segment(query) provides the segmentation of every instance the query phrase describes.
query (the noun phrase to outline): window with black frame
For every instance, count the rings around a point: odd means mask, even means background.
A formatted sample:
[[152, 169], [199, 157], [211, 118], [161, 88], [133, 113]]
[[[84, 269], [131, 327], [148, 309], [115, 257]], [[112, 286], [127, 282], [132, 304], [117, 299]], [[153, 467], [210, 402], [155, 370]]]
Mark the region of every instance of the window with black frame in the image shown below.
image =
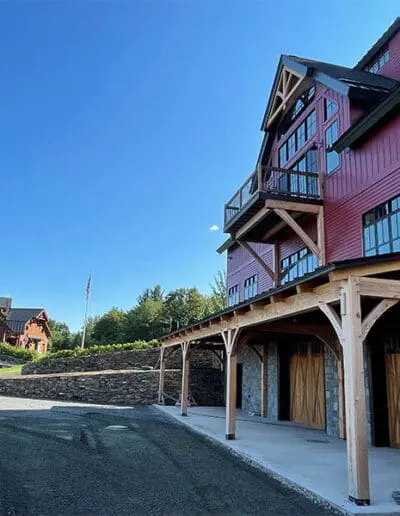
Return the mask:
[[325, 134], [326, 158], [326, 171], [328, 174], [331, 173], [338, 168], [340, 163], [340, 159], [339, 155], [336, 151], [332, 150], [332, 146], [338, 138], [338, 121], [337, 119], [326, 129]]
[[244, 285], [244, 299], [246, 300], [253, 297], [257, 295], [257, 275], [253, 275], [245, 280]]
[[239, 285], [234, 285], [228, 289], [228, 306], [233, 306], [239, 303]]
[[288, 138], [279, 150], [279, 167], [283, 168], [289, 160], [293, 157], [295, 153], [303, 147], [308, 140], [316, 134], [317, 125], [315, 109], [307, 117]]
[[397, 197], [387, 202], [380, 205], [363, 215], [363, 234], [364, 256], [372, 256], [396, 252], [400, 252], [400, 196]]
[[314, 271], [318, 266], [318, 261], [314, 254], [310, 252], [307, 248], [302, 248], [302, 249], [281, 260], [280, 267], [280, 281], [282, 285], [288, 282], [303, 276]]

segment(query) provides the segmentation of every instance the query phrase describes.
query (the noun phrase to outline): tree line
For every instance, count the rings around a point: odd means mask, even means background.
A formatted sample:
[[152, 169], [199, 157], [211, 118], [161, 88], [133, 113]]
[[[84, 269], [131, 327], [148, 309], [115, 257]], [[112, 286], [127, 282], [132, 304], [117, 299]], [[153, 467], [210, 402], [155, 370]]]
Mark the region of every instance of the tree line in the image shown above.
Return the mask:
[[[196, 288], [180, 288], [165, 293], [159, 285], [144, 290], [138, 297], [135, 305], [130, 309], [125, 311], [114, 307], [103, 315], [88, 318], [85, 341], [85, 346], [116, 344], [130, 342], [138, 340], [151, 340], [191, 324], [207, 316], [224, 308], [226, 300], [226, 278], [224, 273], [218, 272], [211, 287], [212, 293], [208, 295], [203, 294]], [[49, 324], [52, 332], [51, 348], [54, 352], [63, 349], [71, 349], [81, 346], [82, 332], [71, 332], [67, 324], [59, 321], [50, 320]]]

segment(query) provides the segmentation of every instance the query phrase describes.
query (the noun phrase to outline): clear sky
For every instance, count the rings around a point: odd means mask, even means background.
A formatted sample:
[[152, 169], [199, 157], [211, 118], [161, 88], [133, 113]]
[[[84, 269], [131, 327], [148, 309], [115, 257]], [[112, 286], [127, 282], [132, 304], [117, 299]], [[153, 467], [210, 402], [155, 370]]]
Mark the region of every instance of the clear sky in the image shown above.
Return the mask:
[[0, 271], [0, 296], [11, 296], [15, 307], [45, 307], [50, 317], [65, 321], [75, 330], [82, 324], [87, 273], [93, 272], [91, 314], [101, 313], [113, 306], [129, 309], [142, 289], [160, 283], [165, 290], [194, 285], [206, 293], [215, 273], [225, 266], [225, 259], [214, 251], [226, 239], [222, 231], [208, 231], [212, 224], [222, 227], [223, 205], [253, 169], [261, 141], [260, 124], [280, 53], [289, 53], [352, 66], [382, 33], [398, 14], [399, 0], [337, 0], [333, 2], [298, 0], [221, 0], [29, 1], [0, 2], [1, 77], [0, 82], [0, 142], [2, 234], [2, 265]]

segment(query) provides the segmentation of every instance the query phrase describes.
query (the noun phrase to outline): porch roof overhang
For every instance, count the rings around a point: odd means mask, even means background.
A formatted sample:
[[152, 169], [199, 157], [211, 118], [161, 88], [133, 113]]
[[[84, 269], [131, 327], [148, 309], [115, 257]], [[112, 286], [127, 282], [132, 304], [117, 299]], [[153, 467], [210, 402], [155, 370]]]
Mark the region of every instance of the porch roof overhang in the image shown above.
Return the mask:
[[[315, 271], [289, 283], [269, 290], [246, 301], [215, 313], [191, 325], [164, 336], [159, 339], [163, 347], [173, 346], [188, 340], [192, 341], [205, 339], [210, 341], [223, 330], [231, 328], [245, 328], [318, 309], [321, 304], [331, 304], [340, 301], [341, 281], [351, 276], [366, 277], [364, 286], [361, 294], [374, 297], [384, 297], [385, 292], [390, 297], [390, 281], [386, 278], [400, 279], [400, 252], [374, 257], [365, 257], [335, 262], [319, 268]], [[393, 297], [398, 298], [397, 293]]]

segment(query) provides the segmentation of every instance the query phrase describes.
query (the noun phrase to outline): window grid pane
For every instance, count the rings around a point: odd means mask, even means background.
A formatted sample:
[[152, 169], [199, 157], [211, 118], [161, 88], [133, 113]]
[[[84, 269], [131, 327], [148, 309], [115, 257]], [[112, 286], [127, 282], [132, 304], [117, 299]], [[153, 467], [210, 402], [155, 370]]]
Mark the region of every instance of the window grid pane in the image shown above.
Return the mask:
[[371, 256], [400, 251], [400, 209], [399, 196], [390, 201], [378, 206], [363, 216], [363, 230], [364, 256]]

